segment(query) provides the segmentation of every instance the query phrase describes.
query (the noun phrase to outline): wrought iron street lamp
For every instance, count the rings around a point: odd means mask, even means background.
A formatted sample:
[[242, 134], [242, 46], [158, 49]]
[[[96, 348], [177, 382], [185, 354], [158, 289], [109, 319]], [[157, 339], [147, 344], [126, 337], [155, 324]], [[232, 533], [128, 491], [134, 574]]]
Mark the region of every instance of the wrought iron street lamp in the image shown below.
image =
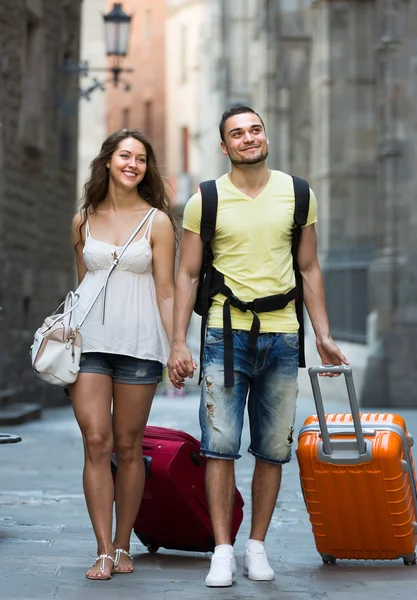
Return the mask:
[[133, 69], [123, 69], [121, 65], [125, 56], [127, 55], [127, 51], [130, 31], [131, 17], [124, 12], [120, 3], [116, 3], [108, 14], [103, 16], [105, 26], [106, 34], [107, 56], [111, 57], [113, 63], [110, 68], [113, 73], [113, 83], [116, 88], [119, 81], [120, 72], [131, 72]]
[[79, 88], [79, 97], [83, 97], [90, 101], [90, 95], [94, 90], [99, 89], [104, 90], [105, 84], [112, 83], [114, 87], [118, 87], [119, 83], [123, 83], [124, 91], [130, 91], [131, 87], [130, 83], [120, 77], [121, 73], [131, 73], [134, 69], [122, 67], [123, 61], [127, 54], [130, 33], [131, 17], [124, 12], [121, 3], [115, 3], [113, 7], [109, 13], [103, 15], [103, 19], [105, 27], [106, 53], [110, 60], [110, 66], [102, 68], [90, 68], [87, 60], [77, 65], [73, 64], [70, 59], [67, 60], [64, 69], [67, 74], [76, 73], [83, 77], [87, 77], [90, 72], [108, 72], [112, 73], [112, 77], [104, 81], [100, 81], [96, 78], [93, 79], [92, 83], [88, 88], [84, 89]]
[[114, 5], [112, 10], [107, 15], [103, 15], [103, 19], [105, 24], [106, 33], [107, 55], [112, 56], [117, 56], [126, 57], [130, 30], [131, 17], [126, 14], [122, 9], [122, 5], [118, 3]]

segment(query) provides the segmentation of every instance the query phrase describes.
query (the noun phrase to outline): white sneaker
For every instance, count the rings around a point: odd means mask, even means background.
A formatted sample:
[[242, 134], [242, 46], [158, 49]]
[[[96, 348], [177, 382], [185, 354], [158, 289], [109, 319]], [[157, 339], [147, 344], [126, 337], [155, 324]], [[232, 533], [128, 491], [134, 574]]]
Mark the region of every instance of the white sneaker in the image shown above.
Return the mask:
[[250, 540], [247, 544], [243, 561], [243, 572], [249, 579], [257, 581], [270, 581], [275, 578], [275, 574], [269, 564], [265, 549], [263, 544], [254, 540]]
[[210, 570], [205, 580], [205, 585], [209, 587], [230, 587], [236, 579], [236, 563], [232, 547], [224, 545], [225, 546], [216, 547], [215, 551], [211, 559], [211, 565]]

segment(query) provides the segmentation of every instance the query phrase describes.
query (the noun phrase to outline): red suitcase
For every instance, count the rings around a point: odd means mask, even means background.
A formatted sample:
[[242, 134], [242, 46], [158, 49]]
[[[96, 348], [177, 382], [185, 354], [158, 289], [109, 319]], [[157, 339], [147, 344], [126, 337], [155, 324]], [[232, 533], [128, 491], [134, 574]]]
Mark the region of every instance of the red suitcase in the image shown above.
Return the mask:
[[[146, 473], [145, 488], [141, 506], [133, 528], [134, 532], [150, 552], [156, 552], [160, 547], [185, 551], [209, 552], [214, 550], [214, 540], [205, 491], [205, 458], [200, 456], [200, 443], [190, 435], [181, 431], [160, 427], [146, 426], [143, 444], [143, 450]], [[244, 503], [241, 495], [237, 489], [232, 525], [232, 542], [233, 544], [243, 518], [243, 509]], [[114, 454], [112, 460], [113, 471], [116, 472], [116, 462]]]

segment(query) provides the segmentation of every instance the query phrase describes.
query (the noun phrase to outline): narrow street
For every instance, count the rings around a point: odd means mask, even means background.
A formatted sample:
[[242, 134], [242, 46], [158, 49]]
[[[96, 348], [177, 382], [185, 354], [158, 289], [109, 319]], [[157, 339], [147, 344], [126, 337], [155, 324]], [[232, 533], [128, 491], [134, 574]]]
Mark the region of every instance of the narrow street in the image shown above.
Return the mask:
[[[23, 439], [22, 443], [1, 446], [0, 488], [0, 599], [5, 600], [76, 600], [119, 598], [126, 600], [191, 600], [222, 599], [296, 600], [327, 599], [334, 600], [415, 599], [417, 583], [417, 567], [404, 567], [402, 561], [386, 562], [358, 562], [340, 561], [335, 565], [323, 565], [315, 547], [298, 480], [298, 465], [295, 459], [285, 467], [282, 491], [273, 519], [266, 545], [271, 564], [276, 572], [275, 582], [256, 583], [248, 580], [242, 575], [242, 556], [250, 525], [250, 486], [253, 458], [244, 451], [237, 467], [237, 481], [246, 503], [244, 520], [235, 545], [238, 567], [237, 583], [230, 589], [209, 589], [203, 585], [209, 565], [209, 555], [184, 554], [162, 550], [151, 556], [133, 534], [132, 549], [135, 559], [135, 573], [130, 576], [115, 575], [111, 581], [94, 583], [86, 579], [84, 573], [95, 556], [95, 544], [86, 509], [81, 484], [81, 473], [83, 457], [80, 435], [70, 408], [46, 411], [42, 420], [9, 429], [9, 433], [18, 433]], [[150, 423], [184, 429], [198, 437], [198, 396], [189, 395], [182, 398], [170, 399], [159, 395], [154, 402]], [[311, 400], [300, 398], [297, 422], [297, 432], [307, 414], [315, 412]], [[403, 411], [412, 434], [417, 435], [417, 411]], [[345, 409], [339, 402], [327, 403], [329, 413]], [[242, 451], [248, 446], [247, 429], [242, 444]]]

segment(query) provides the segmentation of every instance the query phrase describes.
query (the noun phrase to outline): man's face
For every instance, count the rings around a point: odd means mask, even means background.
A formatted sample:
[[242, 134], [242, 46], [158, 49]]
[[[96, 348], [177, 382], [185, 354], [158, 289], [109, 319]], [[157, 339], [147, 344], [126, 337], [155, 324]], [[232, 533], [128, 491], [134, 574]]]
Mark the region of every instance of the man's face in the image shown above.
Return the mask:
[[225, 141], [221, 143], [222, 151], [224, 155], [228, 155], [233, 165], [254, 165], [265, 161], [268, 155], [268, 144], [264, 127], [258, 116], [252, 113], [243, 113], [228, 118], [225, 124], [225, 129], [224, 133]]

